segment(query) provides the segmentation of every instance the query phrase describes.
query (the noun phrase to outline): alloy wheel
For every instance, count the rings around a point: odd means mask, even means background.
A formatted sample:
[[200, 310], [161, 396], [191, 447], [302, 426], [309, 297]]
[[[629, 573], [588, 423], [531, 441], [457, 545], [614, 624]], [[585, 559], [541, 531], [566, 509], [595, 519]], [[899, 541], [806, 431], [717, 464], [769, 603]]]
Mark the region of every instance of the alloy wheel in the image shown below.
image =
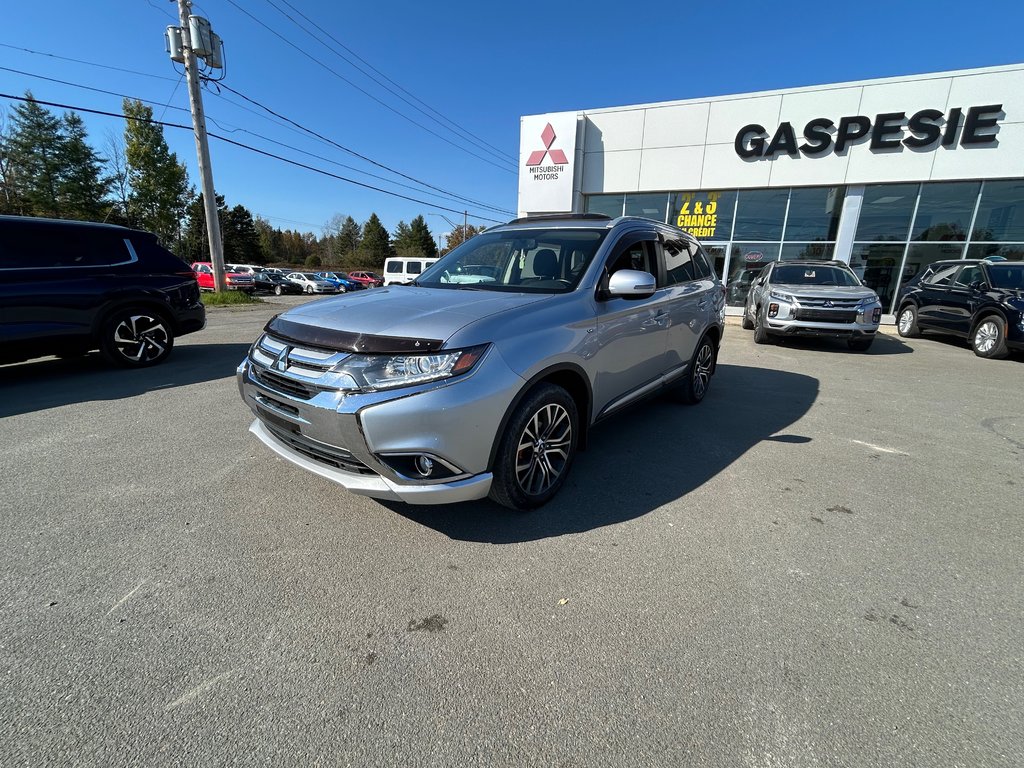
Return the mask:
[[699, 350], [695, 361], [693, 373], [693, 394], [697, 400], [702, 399], [707, 390], [712, 373], [713, 361], [713, 353], [711, 343], [705, 343]]
[[983, 354], [988, 354], [995, 346], [999, 337], [999, 329], [994, 320], [987, 320], [980, 324], [975, 333], [975, 337], [974, 344], [977, 351]]
[[907, 309], [900, 315], [898, 328], [901, 334], [906, 335], [910, 330], [913, 320], [913, 310]]
[[167, 329], [161, 321], [149, 315], [127, 315], [114, 328], [112, 339], [114, 349], [127, 360], [133, 363], [146, 363], [157, 359], [167, 352], [169, 335]]
[[559, 403], [549, 403], [537, 410], [522, 432], [516, 452], [515, 476], [522, 490], [533, 496], [539, 495], [551, 488], [561, 475], [569, 460], [572, 441], [572, 420], [567, 410]]

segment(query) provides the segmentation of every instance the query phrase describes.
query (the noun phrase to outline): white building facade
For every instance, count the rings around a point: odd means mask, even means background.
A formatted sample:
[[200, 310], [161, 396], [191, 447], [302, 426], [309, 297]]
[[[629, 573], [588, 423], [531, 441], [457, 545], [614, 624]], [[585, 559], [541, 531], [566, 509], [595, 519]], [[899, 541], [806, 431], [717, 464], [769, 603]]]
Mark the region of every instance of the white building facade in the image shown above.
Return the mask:
[[521, 118], [519, 214], [579, 212], [642, 216], [677, 225], [699, 237], [726, 283], [730, 305], [741, 305], [751, 278], [765, 263], [776, 259], [829, 258], [844, 260], [881, 296], [886, 312], [891, 312], [900, 286], [927, 264], [937, 260], [991, 256], [1024, 261], [1024, 64], [654, 104], [529, 116]]

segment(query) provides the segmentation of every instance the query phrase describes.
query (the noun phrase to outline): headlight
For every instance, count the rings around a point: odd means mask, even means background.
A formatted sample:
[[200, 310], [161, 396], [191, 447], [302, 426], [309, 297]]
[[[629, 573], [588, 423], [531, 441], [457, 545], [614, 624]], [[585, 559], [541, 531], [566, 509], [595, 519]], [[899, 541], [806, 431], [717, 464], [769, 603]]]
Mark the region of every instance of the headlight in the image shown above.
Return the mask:
[[426, 354], [392, 355], [352, 355], [337, 365], [334, 371], [350, 375], [360, 389], [383, 390], [441, 380], [465, 374], [472, 370], [486, 352], [487, 344], [476, 347]]
[[880, 301], [877, 295], [869, 297], [867, 297], [861, 300], [860, 305], [862, 309], [866, 309], [880, 303]]
[[788, 303], [794, 303], [794, 299], [793, 295], [779, 291], [774, 290], [770, 290], [769, 294], [771, 299]]

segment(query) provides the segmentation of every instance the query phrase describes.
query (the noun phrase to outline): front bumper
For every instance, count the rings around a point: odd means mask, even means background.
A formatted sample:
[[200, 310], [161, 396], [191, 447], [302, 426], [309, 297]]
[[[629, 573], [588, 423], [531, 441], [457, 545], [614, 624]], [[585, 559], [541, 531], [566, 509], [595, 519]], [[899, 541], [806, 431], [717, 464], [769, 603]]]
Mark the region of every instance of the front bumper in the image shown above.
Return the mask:
[[331, 467], [321, 462], [313, 460], [293, 449], [278, 438], [257, 418], [252, 423], [249, 430], [269, 448], [282, 458], [304, 469], [341, 485], [353, 493], [379, 499], [424, 505], [453, 503], [484, 498], [489, 494], [492, 479], [491, 473], [485, 473], [456, 482], [431, 484], [400, 484], [381, 475], [353, 473]]
[[[281, 458], [345, 487], [356, 494], [416, 504], [439, 504], [486, 498], [491, 486], [490, 455], [506, 411], [525, 381], [505, 365], [498, 351], [492, 347], [472, 372], [451, 380], [376, 392], [355, 392], [292, 386], [296, 381], [247, 357], [237, 369], [237, 381], [242, 398], [257, 418], [249, 430]], [[397, 457], [425, 455], [446, 468], [437, 479], [399, 473], [401, 462]]]
[[[772, 297], [767, 300], [769, 304], [764, 326], [773, 334], [798, 336], [811, 336], [841, 338], [852, 338], [873, 337], [878, 331], [881, 314], [879, 305], [873, 304], [865, 308], [854, 306], [840, 307], [829, 309], [786, 302]], [[878, 309], [878, 321], [873, 320], [876, 308]], [[774, 317], [771, 313], [773, 308], [777, 308]]]

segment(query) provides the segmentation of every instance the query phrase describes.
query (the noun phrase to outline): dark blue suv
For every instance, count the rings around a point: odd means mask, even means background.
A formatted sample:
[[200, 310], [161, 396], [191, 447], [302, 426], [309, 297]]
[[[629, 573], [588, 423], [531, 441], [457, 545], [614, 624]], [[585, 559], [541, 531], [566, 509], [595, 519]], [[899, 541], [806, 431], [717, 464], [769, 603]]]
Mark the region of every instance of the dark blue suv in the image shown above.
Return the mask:
[[967, 338], [978, 356], [988, 358], [1005, 358], [1010, 349], [1024, 349], [1024, 262], [977, 260], [956, 260], [933, 263], [902, 292], [897, 313], [897, 328], [900, 335], [906, 337], [918, 336], [923, 331], [935, 331]]
[[205, 327], [205, 314], [194, 272], [182, 261], [159, 245], [151, 233], [112, 225], [24, 217], [0, 216], [0, 363], [10, 363], [50, 355], [75, 356], [97, 349], [112, 363], [126, 367], [144, 367], [163, 361], [171, 351], [176, 337]]

